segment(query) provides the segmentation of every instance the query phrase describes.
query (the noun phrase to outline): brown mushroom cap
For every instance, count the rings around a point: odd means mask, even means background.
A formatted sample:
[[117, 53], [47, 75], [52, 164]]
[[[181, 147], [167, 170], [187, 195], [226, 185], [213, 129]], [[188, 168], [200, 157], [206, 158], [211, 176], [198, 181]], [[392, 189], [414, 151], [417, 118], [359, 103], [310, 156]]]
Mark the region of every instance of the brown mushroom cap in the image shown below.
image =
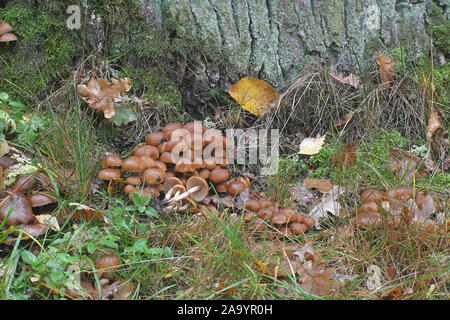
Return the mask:
[[[272, 224], [284, 224], [288, 222], [288, 219], [284, 213], [280, 212], [277, 212], [279, 213], [273, 215], [271, 221]], [[269, 208], [263, 209], [265, 210], [271, 208], [270, 206]]]
[[102, 169], [110, 167], [120, 167], [122, 164], [122, 160], [119, 156], [112, 154], [107, 156], [102, 160], [101, 165]]
[[381, 218], [381, 214], [377, 212], [364, 212], [357, 215], [357, 216], [352, 219], [353, 223], [357, 226], [368, 228], [372, 226], [380, 224], [382, 219]]
[[[34, 237], [39, 237], [50, 231], [51, 227], [50, 225], [46, 223], [47, 224], [26, 224], [21, 226], [23, 229], [23, 231]], [[16, 231], [15, 234], [18, 234], [19, 232], [20, 231]]]
[[1, 35], [0, 36], [0, 42], [6, 42], [17, 41], [17, 36], [11, 33], [5, 33]]
[[193, 176], [187, 180], [186, 185], [187, 190], [193, 189], [195, 187], [200, 186], [200, 189], [189, 195], [196, 201], [201, 201], [206, 198], [209, 192], [209, 188], [207, 182], [202, 178], [198, 176]]
[[246, 188], [245, 184], [240, 181], [232, 181], [228, 184], [227, 189], [227, 193], [233, 195], [237, 195], [239, 194], [246, 189]]
[[115, 254], [111, 252], [111, 253], [102, 254], [94, 260], [94, 264], [96, 269], [99, 270], [99, 277], [109, 278], [111, 277], [114, 270], [116, 268], [120, 265], [120, 259]]
[[2, 221], [7, 217], [10, 210], [14, 207], [7, 220], [6, 221], [6, 225], [13, 225], [26, 224], [32, 221], [34, 217], [31, 206], [24, 194], [20, 192], [15, 192], [11, 196], [12, 190], [6, 190], [6, 192], [0, 193], [0, 202], [3, 202], [7, 196], [11, 195], [9, 199], [0, 207], [0, 221]]
[[167, 171], [167, 166], [164, 162], [157, 160], [155, 162], [154, 160], [154, 165], [155, 163], [154, 167], [161, 169], [165, 171]]
[[98, 178], [104, 180], [115, 180], [120, 179], [121, 172], [119, 171], [121, 170], [111, 168], [107, 168], [102, 170], [98, 173]]
[[374, 202], [365, 202], [358, 208], [357, 212], [359, 213], [373, 211], [378, 211], [378, 207], [376, 203]]
[[0, 35], [8, 32], [12, 31], [13, 29], [11, 25], [5, 22], [1, 21], [0, 24]]
[[272, 205], [273, 204], [271, 200], [267, 199], [263, 199], [261, 200], [260, 201], [260, 206], [261, 208], [259, 209], [263, 209], [268, 207]]
[[171, 124], [167, 124], [162, 130], [163, 133], [169, 132], [179, 128], [182, 128], [182, 125], [179, 123], [169, 123]]
[[378, 202], [382, 200], [383, 194], [382, 192], [377, 190], [370, 189], [363, 191], [360, 195], [360, 202], [362, 203], [370, 201], [373, 202]]
[[162, 132], [154, 132], [147, 135], [145, 140], [148, 145], [156, 146], [160, 144], [164, 139], [164, 133]]
[[132, 175], [130, 176], [125, 179], [125, 183], [132, 185], [139, 185], [141, 182], [141, 177], [137, 175]]
[[211, 170], [204, 168], [200, 170], [198, 174], [201, 177], [206, 180], [208, 179], [210, 172], [210, 171]]
[[230, 174], [229, 170], [215, 167], [217, 168], [213, 170], [212, 170], [209, 175], [209, 180], [213, 182], [214, 183], [219, 183], [225, 181], [230, 175]]
[[136, 188], [135, 186], [131, 184], [128, 184], [124, 187], [123, 192], [126, 194], [128, 194], [135, 190]]
[[259, 201], [255, 199], [250, 199], [245, 202], [245, 209], [246, 209], [253, 212], [258, 212], [256, 211], [260, 210], [261, 206]]
[[176, 164], [174, 169], [176, 173], [177, 172], [183, 173], [186, 172], [193, 172], [195, 169], [195, 167], [193, 163], [189, 160], [190, 161], [185, 161], [181, 160]]
[[142, 177], [144, 183], [147, 184], [154, 185], [162, 183], [165, 179], [165, 171], [158, 168], [148, 168], [143, 172]]
[[285, 214], [286, 218], [287, 218], [287, 222], [292, 222], [296, 221], [296, 217], [297, 218], [295, 210], [294, 211], [292, 207], [286, 206], [288, 207], [284, 207], [281, 211], [281, 213]]
[[304, 216], [303, 219], [303, 223], [308, 227], [310, 227], [314, 225], [316, 221], [315, 220], [315, 219], [309, 216]]
[[159, 151], [157, 147], [150, 145], [143, 145], [136, 148], [133, 153], [135, 157], [136, 156], [140, 157], [143, 156], [147, 156], [153, 159], [158, 159], [160, 154], [159, 155]]
[[227, 191], [227, 188], [228, 186], [226, 182], [223, 182], [216, 184], [215, 188], [217, 192], [224, 193], [228, 192]]
[[57, 199], [49, 193], [45, 192], [41, 192], [43, 193], [36, 193], [29, 197], [28, 200], [29, 201], [31, 206], [34, 207], [39, 207], [44, 206], [48, 204], [57, 202]]
[[288, 228], [292, 230], [293, 234], [297, 234], [304, 233], [308, 228], [305, 224], [301, 223], [293, 222], [289, 224]]
[[168, 163], [173, 163], [172, 156], [171, 152], [166, 152], [162, 153], [159, 159], [161, 162]]
[[156, 166], [156, 163], [154, 159], [148, 156], [147, 156], [143, 155], [145, 156], [140, 156], [140, 157], [144, 162], [146, 166], [146, 168], [151, 168]]
[[270, 207], [265, 208], [258, 211], [257, 215], [259, 218], [266, 219], [270, 219], [275, 215], [279, 214], [279, 213], [278, 209], [274, 206], [270, 206]]
[[127, 172], [142, 172], [146, 167], [146, 163], [138, 156], [131, 156], [123, 162], [122, 167], [123, 170]]

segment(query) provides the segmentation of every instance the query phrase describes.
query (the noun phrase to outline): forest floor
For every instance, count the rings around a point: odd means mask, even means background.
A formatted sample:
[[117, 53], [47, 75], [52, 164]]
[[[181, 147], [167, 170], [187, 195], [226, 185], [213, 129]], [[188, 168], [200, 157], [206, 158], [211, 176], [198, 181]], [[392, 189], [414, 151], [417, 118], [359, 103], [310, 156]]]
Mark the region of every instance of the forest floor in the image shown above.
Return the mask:
[[[1, 299], [377, 299], [449, 299], [449, 204], [450, 166], [448, 134], [450, 106], [448, 88], [449, 64], [437, 68], [426, 59], [411, 69], [392, 53], [392, 70], [386, 69], [387, 57], [374, 61], [372, 71], [360, 76], [331, 74], [318, 64], [307, 69], [259, 116], [250, 113], [225, 93], [219, 103], [210, 107], [211, 115], [185, 114], [182, 107], [147, 97], [129, 88], [116, 95], [121, 102], [115, 102], [116, 115], [112, 120], [105, 119], [107, 112], [93, 110], [76, 86], [98, 75], [82, 68], [38, 105], [28, 105], [0, 90], [1, 171], [0, 294]], [[125, 161], [150, 132], [158, 132], [172, 122], [188, 123], [196, 120], [225, 134], [226, 129], [278, 129], [280, 135], [277, 173], [263, 176], [260, 165], [247, 162], [229, 164], [231, 176], [242, 180], [247, 188], [237, 195], [218, 192], [212, 184], [207, 198], [186, 210], [168, 211], [161, 195], [128, 197], [123, 193], [124, 177], [109, 181], [98, 179], [102, 159], [108, 154], [117, 154]], [[32, 216], [10, 206], [20, 195], [34, 202]], [[284, 208], [292, 208], [296, 219], [277, 223], [273, 217]], [[269, 202], [270, 213], [250, 210], [245, 203], [256, 199], [260, 206], [264, 199]], [[35, 183], [22, 189], [23, 177], [29, 177]], [[308, 141], [312, 144], [305, 152], [300, 146]], [[44, 195], [47, 200], [39, 204], [38, 195]]]

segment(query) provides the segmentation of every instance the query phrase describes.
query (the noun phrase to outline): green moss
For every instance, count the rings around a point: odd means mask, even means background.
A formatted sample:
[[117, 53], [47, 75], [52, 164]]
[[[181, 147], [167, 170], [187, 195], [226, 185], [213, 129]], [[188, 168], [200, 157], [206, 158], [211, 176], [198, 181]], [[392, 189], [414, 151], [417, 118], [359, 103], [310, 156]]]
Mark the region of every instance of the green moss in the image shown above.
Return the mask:
[[449, 43], [450, 35], [450, 22], [448, 22], [441, 24], [432, 26], [433, 40], [434, 44], [444, 52], [447, 54], [450, 53], [450, 47]]
[[[13, 33], [18, 36], [18, 41], [7, 46], [0, 45], [0, 53], [5, 63], [0, 70], [1, 77], [0, 86], [16, 98], [20, 97], [26, 102], [35, 99], [31, 97], [42, 98], [46, 89], [50, 86], [51, 82], [61, 76], [67, 75], [79, 47], [76, 33], [68, 30], [65, 24], [65, 8], [62, 4], [56, 8], [51, 8], [44, 5], [38, 8], [31, 8], [24, 4], [20, 3], [9, 2], [5, 8], [0, 8], [0, 16], [14, 27]], [[56, 20], [55, 17], [62, 17]]]
[[360, 181], [365, 185], [382, 188], [383, 186], [381, 179], [395, 185], [398, 181], [394, 173], [388, 170], [387, 165], [389, 162], [389, 151], [393, 148], [397, 148], [403, 150], [407, 148], [408, 144], [408, 140], [402, 137], [396, 130], [386, 133], [377, 133], [372, 140], [362, 141], [357, 151], [357, 160], [355, 165], [344, 169], [339, 166], [333, 166], [330, 158], [340, 150], [340, 145], [335, 141], [331, 141], [329, 145], [322, 148], [319, 153], [310, 157], [310, 161], [317, 169], [309, 176], [312, 178], [325, 178], [336, 184], [357, 186]]

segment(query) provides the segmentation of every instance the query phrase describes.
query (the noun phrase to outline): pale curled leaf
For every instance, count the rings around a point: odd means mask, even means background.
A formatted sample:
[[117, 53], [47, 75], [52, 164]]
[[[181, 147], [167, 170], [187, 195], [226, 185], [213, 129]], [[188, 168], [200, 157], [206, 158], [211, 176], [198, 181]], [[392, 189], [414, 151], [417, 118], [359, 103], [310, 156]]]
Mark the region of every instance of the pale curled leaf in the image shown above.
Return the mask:
[[351, 73], [347, 76], [345, 78], [342, 72], [340, 72], [337, 74], [330, 72], [330, 75], [335, 79], [342, 83], [347, 84], [357, 89], [360, 87], [360, 78]]
[[442, 136], [443, 132], [443, 130], [439, 117], [438, 113], [433, 109], [435, 108], [431, 108], [430, 112], [430, 116], [427, 128], [426, 129], [426, 136], [427, 140], [431, 142], [432, 141], [432, 137], [436, 132], [440, 136]]
[[320, 203], [313, 207], [309, 214], [310, 216], [314, 218], [316, 222], [315, 227], [319, 230], [321, 229], [320, 225], [320, 221], [327, 217], [328, 217], [328, 212], [332, 214], [339, 217], [341, 214], [341, 207], [337, 200], [340, 195], [344, 192], [343, 188], [336, 184], [329, 192], [324, 195]]
[[321, 149], [323, 145], [325, 140], [326, 135], [325, 133], [322, 137], [319, 133], [316, 138], [307, 138], [303, 139], [300, 145], [298, 154], [312, 155], [317, 154]]
[[35, 218], [39, 223], [40, 224], [48, 224], [53, 231], [59, 231], [60, 229], [60, 227], [56, 217], [51, 215], [52, 214], [43, 214], [41, 215], [36, 215]]

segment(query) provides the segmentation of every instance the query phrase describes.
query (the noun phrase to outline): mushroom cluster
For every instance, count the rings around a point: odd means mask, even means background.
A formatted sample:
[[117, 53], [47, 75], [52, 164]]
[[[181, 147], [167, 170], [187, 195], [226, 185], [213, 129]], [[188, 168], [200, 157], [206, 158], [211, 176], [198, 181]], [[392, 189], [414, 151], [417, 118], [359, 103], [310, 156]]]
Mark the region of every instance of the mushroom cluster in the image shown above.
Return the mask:
[[225, 192], [231, 195], [237, 195], [250, 185], [243, 179], [230, 179], [230, 172], [227, 160], [227, 150], [231, 144], [218, 130], [206, 128], [199, 120], [185, 124], [175, 123], [168, 124], [160, 131], [149, 133], [146, 137], [145, 143], [141, 143], [131, 152], [131, 156], [124, 160], [116, 155], [110, 155], [104, 158], [101, 163], [102, 169], [98, 174], [99, 178], [105, 180], [119, 180], [125, 182], [124, 193], [131, 195], [140, 186], [141, 195], [149, 193], [154, 197], [159, 197], [161, 192], [165, 192], [164, 200], [167, 204], [166, 210], [183, 210], [196, 209], [198, 203], [205, 199], [209, 193], [209, 182], [213, 184], [217, 192]]
[[17, 36], [9, 32], [13, 29], [11, 25], [5, 22], [1, 21], [0, 22], [0, 42], [3, 42], [8, 43], [12, 41], [17, 41]]
[[357, 209], [356, 216], [352, 219], [353, 225], [367, 228], [381, 224], [384, 216], [386, 219], [386, 224], [397, 225], [401, 223], [406, 223], [415, 222], [424, 225], [434, 224], [429, 218], [431, 214], [440, 210], [439, 198], [427, 194], [415, 191], [409, 188], [395, 188], [384, 192], [372, 189], [361, 192], [360, 197], [361, 206]]
[[244, 208], [245, 210], [244, 221], [251, 223], [251, 228], [257, 232], [264, 232], [269, 222], [270, 224], [267, 233], [268, 239], [273, 239], [278, 236], [285, 236], [289, 237], [295, 235], [301, 234], [307, 231], [307, 229], [315, 224], [315, 220], [311, 217], [302, 215], [289, 206], [281, 207], [278, 202], [274, 202], [269, 199], [250, 199], [245, 202]]
[[0, 192], [0, 221], [5, 221], [5, 227], [20, 225], [26, 233], [34, 237], [41, 236], [51, 229], [51, 225], [42, 221], [39, 217], [46, 215], [51, 215], [54, 209], [54, 205], [58, 200], [47, 190], [53, 190], [53, 186], [49, 177], [43, 173], [36, 173], [17, 177], [14, 186]]

